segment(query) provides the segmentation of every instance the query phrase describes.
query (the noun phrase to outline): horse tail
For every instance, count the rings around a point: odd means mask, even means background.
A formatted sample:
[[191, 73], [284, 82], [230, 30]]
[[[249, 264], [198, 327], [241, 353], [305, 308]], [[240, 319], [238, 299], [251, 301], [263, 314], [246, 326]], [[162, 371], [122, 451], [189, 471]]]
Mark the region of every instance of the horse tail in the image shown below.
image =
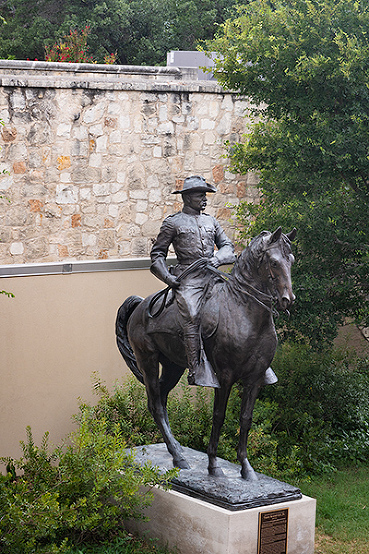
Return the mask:
[[138, 380], [144, 385], [143, 376], [137, 365], [137, 362], [133, 351], [128, 339], [127, 330], [127, 324], [129, 319], [133, 312], [143, 300], [143, 298], [136, 296], [129, 296], [124, 302], [118, 310], [116, 321], [116, 339], [118, 348], [126, 363], [129, 368]]

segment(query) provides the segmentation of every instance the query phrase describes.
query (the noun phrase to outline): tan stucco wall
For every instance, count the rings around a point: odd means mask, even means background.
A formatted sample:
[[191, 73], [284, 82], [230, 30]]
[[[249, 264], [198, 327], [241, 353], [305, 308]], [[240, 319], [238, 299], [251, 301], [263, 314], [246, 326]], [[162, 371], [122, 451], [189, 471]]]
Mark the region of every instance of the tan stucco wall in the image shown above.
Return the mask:
[[25, 429], [28, 424], [32, 427], [36, 443], [39, 444], [44, 432], [50, 431], [50, 441], [55, 444], [74, 428], [70, 417], [78, 411], [78, 398], [97, 401], [92, 392], [91, 374], [96, 370], [111, 389], [115, 381], [129, 374], [115, 343], [114, 323], [117, 310], [127, 296], [134, 294], [145, 296], [161, 287], [160, 282], [146, 270], [134, 270], [75, 274], [9, 278], [1, 280], [1, 288], [15, 293], [13, 300], [0, 294], [0, 358], [1, 376], [0, 399], [0, 456], [18, 456], [22, 453], [18, 442], [25, 439]]

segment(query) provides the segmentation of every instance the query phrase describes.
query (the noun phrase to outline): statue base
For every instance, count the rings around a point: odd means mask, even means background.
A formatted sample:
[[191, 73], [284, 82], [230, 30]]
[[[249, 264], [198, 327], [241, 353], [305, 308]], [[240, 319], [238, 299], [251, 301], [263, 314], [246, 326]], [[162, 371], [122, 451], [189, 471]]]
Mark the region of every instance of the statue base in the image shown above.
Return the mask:
[[[239, 466], [220, 459], [219, 464], [224, 473], [224, 477], [210, 477], [207, 472], [207, 455], [188, 448], [183, 448], [185, 456], [191, 466], [190, 470], [181, 470], [178, 477], [173, 482], [173, 490], [165, 491], [158, 488], [154, 489], [154, 503], [144, 512], [150, 521], [127, 521], [127, 529], [142, 536], [156, 538], [159, 544], [171, 548], [176, 547], [179, 554], [202, 554], [206, 552], [213, 554], [261, 554], [272, 552], [285, 553], [288, 545], [288, 554], [314, 554], [315, 513], [316, 501], [303, 495], [297, 488], [258, 473], [258, 481], [246, 481], [241, 478]], [[172, 467], [172, 460], [164, 444], [137, 447], [137, 459], [141, 464], [148, 461], [164, 470]], [[275, 518], [278, 534], [273, 535], [273, 525], [264, 532], [261, 523], [266, 516], [272, 524]], [[283, 521], [277, 519], [281, 514]]]

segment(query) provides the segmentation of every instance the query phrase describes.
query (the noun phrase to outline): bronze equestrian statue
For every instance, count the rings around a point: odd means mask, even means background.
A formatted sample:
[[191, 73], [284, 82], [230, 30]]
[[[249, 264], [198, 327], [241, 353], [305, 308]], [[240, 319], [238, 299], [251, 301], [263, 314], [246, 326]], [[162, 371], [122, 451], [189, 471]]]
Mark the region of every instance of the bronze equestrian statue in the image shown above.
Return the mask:
[[[291, 241], [295, 238], [296, 230], [284, 235], [279, 227], [273, 234], [265, 230], [248, 245], [236, 259], [231, 273], [226, 275], [216, 269], [219, 264], [234, 262], [233, 247], [216, 220], [201, 213], [205, 207], [206, 192], [215, 192], [215, 188], [196, 175], [185, 181], [181, 194], [184, 202], [183, 211], [165, 220], [152, 251], [152, 271], [169, 285], [168, 289], [144, 299], [134, 296], [128, 297], [118, 311], [116, 326], [117, 345], [128, 366], [146, 389], [149, 409], [161, 433], [176, 466], [182, 469], [189, 469], [180, 445], [171, 432], [166, 406], [168, 394], [176, 385], [187, 367], [190, 367], [190, 380], [196, 382], [206, 379], [205, 385], [214, 386], [215, 392], [212, 429], [208, 448], [209, 474], [213, 476], [223, 475], [217, 464], [217, 448], [231, 388], [237, 382], [244, 384], [240, 420], [240, 435], [237, 456], [241, 466], [241, 474], [244, 479], [256, 479], [256, 475], [247, 458], [247, 442], [255, 401], [262, 386], [273, 381], [274, 376], [270, 366], [276, 350], [277, 340], [273, 318], [274, 307], [286, 311], [294, 300], [291, 282], [291, 267], [294, 260], [291, 250]], [[172, 274], [164, 268], [166, 253], [171, 242], [175, 249], [179, 263]], [[182, 301], [181, 288], [190, 288], [192, 283], [203, 292], [193, 302], [191, 293]], [[188, 325], [190, 332], [200, 334], [195, 348], [186, 336]], [[193, 225], [187, 215], [195, 218], [198, 223]], [[193, 258], [186, 257], [193, 247]], [[190, 239], [184, 240], [190, 229]], [[214, 253], [214, 244], [220, 249]]]

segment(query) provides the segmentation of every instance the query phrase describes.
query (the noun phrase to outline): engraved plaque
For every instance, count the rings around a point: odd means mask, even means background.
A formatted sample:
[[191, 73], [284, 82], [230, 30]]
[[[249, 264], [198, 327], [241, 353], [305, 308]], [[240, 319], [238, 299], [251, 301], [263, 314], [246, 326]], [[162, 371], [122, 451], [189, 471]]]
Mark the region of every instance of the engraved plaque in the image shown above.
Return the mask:
[[287, 554], [288, 522], [288, 516], [289, 508], [272, 511], [259, 513], [259, 529], [258, 554]]

